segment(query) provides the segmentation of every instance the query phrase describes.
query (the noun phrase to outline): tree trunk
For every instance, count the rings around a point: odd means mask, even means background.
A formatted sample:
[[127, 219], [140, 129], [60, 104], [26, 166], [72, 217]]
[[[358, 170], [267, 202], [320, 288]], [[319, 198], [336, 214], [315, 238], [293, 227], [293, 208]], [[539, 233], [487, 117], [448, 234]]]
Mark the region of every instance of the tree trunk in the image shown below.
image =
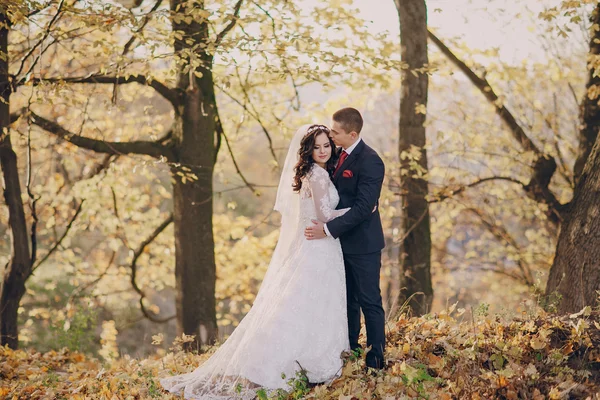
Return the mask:
[[31, 274], [31, 262], [27, 229], [23, 205], [21, 197], [21, 190], [17, 162], [17, 156], [12, 147], [8, 127], [10, 123], [10, 110], [9, 103], [11, 91], [8, 78], [8, 26], [9, 22], [5, 14], [0, 9], [0, 54], [7, 56], [0, 59], [0, 164], [3, 175], [3, 191], [5, 202], [8, 208], [12, 250], [10, 260], [4, 268], [0, 290], [0, 345], [7, 345], [15, 350], [18, 346], [18, 310], [21, 298], [25, 292], [25, 283]]
[[426, 142], [425, 114], [416, 112], [416, 104], [426, 106], [428, 93], [428, 74], [421, 72], [413, 73], [415, 69], [420, 69], [428, 64], [427, 44], [427, 13], [425, 0], [395, 0], [400, 22], [401, 52], [402, 61], [408, 64], [409, 68], [402, 71], [399, 137], [399, 148], [401, 164], [401, 182], [403, 231], [405, 236], [401, 248], [401, 292], [399, 304], [403, 304], [406, 299], [414, 314], [420, 315], [430, 312], [433, 296], [430, 267], [431, 263], [431, 244], [429, 206], [426, 197], [428, 193], [428, 183], [426, 179], [415, 177], [409, 165], [411, 159], [402, 157], [403, 152], [410, 152], [411, 147], [416, 146], [421, 150], [420, 158], [417, 162], [422, 169], [427, 170], [427, 155], [424, 147]]
[[[216, 340], [217, 334], [215, 299], [216, 266], [215, 261], [212, 217], [213, 209], [212, 195], [213, 187], [212, 183], [215, 157], [215, 139], [217, 112], [212, 71], [212, 62], [211, 55], [197, 51], [198, 44], [208, 41], [208, 25], [204, 22], [174, 24], [173, 29], [184, 32], [183, 38], [175, 42], [175, 51], [180, 54], [183, 50], [194, 51], [202, 61], [201, 65], [190, 72], [184, 72], [187, 62], [181, 63], [177, 86], [182, 96], [182, 105], [176, 114], [173, 132], [178, 160], [181, 165], [172, 167], [172, 172], [175, 179], [174, 188], [174, 218], [176, 261], [176, 301], [178, 332], [196, 336], [196, 340], [186, 346], [188, 350], [200, 349], [203, 344], [211, 344]], [[185, 12], [185, 7], [193, 7], [185, 2], [172, 0], [171, 7], [173, 12], [180, 6], [179, 12]], [[187, 168], [198, 180], [183, 179], [178, 173], [187, 174]]]
[[599, 298], [600, 284], [600, 137], [598, 137], [576, 185], [574, 196], [562, 225], [555, 256], [546, 290], [548, 298], [557, 300], [557, 311], [561, 313], [575, 312], [580, 310], [586, 305], [594, 306]]
[[[595, 291], [600, 289], [600, 238], [600, 219], [598, 215], [600, 204], [599, 192], [600, 182], [600, 161], [598, 151], [599, 144], [600, 112], [597, 95], [590, 98], [587, 91], [594, 87], [600, 87], [600, 78], [594, 75], [598, 71], [591, 65], [585, 93], [580, 112], [581, 128], [579, 134], [579, 152], [574, 167], [575, 183], [574, 196], [564, 217], [559, 237], [554, 261], [550, 271], [546, 289], [547, 302], [557, 302], [557, 311], [562, 312], [575, 312], [587, 305], [594, 305], [599, 297]], [[590, 46], [590, 55], [597, 57], [600, 52], [600, 32], [592, 28]], [[590, 19], [592, 27], [600, 23], [600, 3], [598, 3]]]
[[[579, 146], [578, 155], [574, 167], [574, 174], [575, 182], [577, 182], [596, 140], [600, 126], [600, 106], [598, 105], [599, 97], [597, 94], [591, 98], [587, 94], [591, 87], [600, 87], [600, 76], [595, 76], [596, 69], [592, 67], [589, 70], [588, 82], [586, 85], [586, 93], [580, 107], [580, 112], [581, 128], [579, 134]], [[591, 38], [589, 45], [590, 49], [589, 54], [597, 57], [600, 53], [600, 30], [592, 29]], [[590, 18], [591, 26], [594, 27], [600, 24], [600, 3], [597, 5]]]

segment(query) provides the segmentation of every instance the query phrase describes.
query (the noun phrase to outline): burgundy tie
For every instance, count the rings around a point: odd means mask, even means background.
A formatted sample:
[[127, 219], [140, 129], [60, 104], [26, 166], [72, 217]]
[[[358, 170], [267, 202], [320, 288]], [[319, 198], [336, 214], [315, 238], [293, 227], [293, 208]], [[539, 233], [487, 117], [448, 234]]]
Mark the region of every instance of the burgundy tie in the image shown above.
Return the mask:
[[340, 168], [343, 163], [348, 156], [348, 153], [344, 150], [342, 153], [338, 162], [338, 164], [334, 172], [334, 176]]

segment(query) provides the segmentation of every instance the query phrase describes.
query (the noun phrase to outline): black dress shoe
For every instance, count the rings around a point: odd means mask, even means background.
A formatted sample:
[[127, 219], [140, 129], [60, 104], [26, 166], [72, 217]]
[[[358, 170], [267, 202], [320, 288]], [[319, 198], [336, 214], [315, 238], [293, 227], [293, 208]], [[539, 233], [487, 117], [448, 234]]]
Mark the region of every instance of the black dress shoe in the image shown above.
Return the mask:
[[371, 358], [366, 360], [365, 359], [366, 368], [372, 368], [378, 370], [384, 369], [386, 364], [383, 360], [376, 358]]

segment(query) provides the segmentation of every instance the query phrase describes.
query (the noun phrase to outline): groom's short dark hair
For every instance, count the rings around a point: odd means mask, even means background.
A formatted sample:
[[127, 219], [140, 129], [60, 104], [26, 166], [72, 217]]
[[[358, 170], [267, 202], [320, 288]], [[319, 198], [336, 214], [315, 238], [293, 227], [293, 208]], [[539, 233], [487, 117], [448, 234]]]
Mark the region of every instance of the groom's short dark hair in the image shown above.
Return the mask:
[[339, 110], [334, 113], [332, 118], [336, 123], [337, 121], [348, 134], [353, 131], [360, 135], [363, 125], [363, 120], [361, 115], [359, 111], [351, 107], [347, 107]]

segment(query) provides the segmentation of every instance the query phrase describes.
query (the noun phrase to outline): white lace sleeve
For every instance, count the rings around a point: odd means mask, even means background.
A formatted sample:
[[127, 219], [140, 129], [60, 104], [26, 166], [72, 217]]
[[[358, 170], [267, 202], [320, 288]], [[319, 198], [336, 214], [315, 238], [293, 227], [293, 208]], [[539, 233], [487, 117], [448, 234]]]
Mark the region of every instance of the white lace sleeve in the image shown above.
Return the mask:
[[309, 175], [308, 180], [317, 215], [318, 220], [325, 223], [343, 215], [351, 209], [349, 208], [336, 210], [332, 204], [329, 187], [331, 183], [328, 173], [323, 169], [321, 167], [315, 166]]

